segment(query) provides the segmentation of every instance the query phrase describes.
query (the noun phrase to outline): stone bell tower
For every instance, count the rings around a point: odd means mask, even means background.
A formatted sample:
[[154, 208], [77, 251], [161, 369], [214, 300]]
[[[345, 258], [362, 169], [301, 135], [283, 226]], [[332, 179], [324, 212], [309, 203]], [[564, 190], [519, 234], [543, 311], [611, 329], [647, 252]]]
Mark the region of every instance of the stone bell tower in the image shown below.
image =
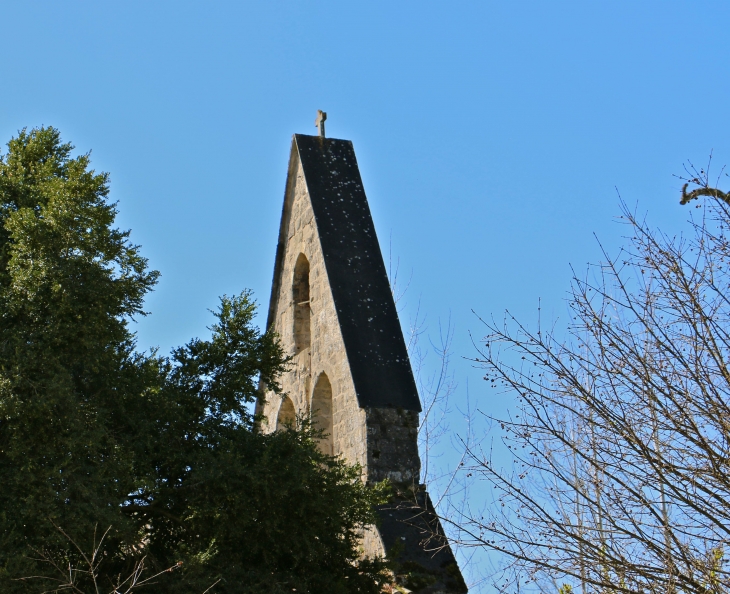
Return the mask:
[[381, 523], [364, 537], [365, 555], [386, 555], [397, 560], [405, 575], [400, 578], [406, 591], [452, 593], [467, 592], [449, 546], [432, 535], [442, 533], [436, 517], [422, 510], [430, 505], [427, 494], [419, 484], [420, 468], [417, 439], [420, 403], [399, 321], [351, 141], [324, 138], [324, 114], [320, 113], [320, 136], [293, 135], [267, 324], [278, 333], [286, 353], [294, 356], [290, 369], [280, 380], [285, 397], [268, 394], [257, 409], [265, 418], [262, 430], [271, 432], [295, 421], [297, 415], [311, 416], [314, 427], [324, 429], [323, 451], [361, 465], [368, 483], [389, 479], [403, 495], [401, 502], [380, 508]]

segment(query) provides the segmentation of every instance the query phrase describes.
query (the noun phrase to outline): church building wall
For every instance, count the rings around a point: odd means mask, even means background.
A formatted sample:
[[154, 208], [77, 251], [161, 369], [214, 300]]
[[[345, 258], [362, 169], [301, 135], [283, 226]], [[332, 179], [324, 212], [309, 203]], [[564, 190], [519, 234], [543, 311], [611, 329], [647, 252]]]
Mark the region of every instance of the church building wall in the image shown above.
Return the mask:
[[[311, 419], [312, 425], [328, 434], [319, 444], [322, 451], [363, 467], [363, 480], [373, 483], [389, 479], [394, 487], [392, 501], [377, 507], [378, 525], [365, 528], [361, 543], [363, 557], [389, 557], [397, 563], [407, 563], [416, 580], [419, 594], [462, 594], [467, 591], [452, 553], [442, 536], [442, 530], [420, 478], [420, 462], [417, 443], [420, 402], [382, 258], [351, 142], [295, 134], [292, 147], [269, 311], [268, 324], [278, 335], [285, 353], [292, 358], [287, 371], [280, 377], [281, 396], [268, 391], [257, 405], [262, 431], [271, 432], [295, 425], [297, 417]], [[397, 583], [409, 584], [409, 575], [394, 575]], [[440, 541], [439, 550], [430, 548], [433, 537]]]
[[[366, 412], [359, 408], [332, 295], [329, 286], [315, 221], [301, 164], [297, 163], [288, 228], [287, 246], [283, 257], [280, 286], [276, 301], [274, 328], [278, 334], [286, 353], [293, 356], [289, 371], [281, 377], [282, 391], [291, 398], [297, 414], [307, 417], [312, 413], [312, 397], [317, 380], [323, 372], [329, 381], [332, 394], [332, 450], [335, 455], [341, 455], [350, 463], [359, 463], [366, 469], [368, 465], [367, 445]], [[298, 351], [295, 336], [297, 313], [301, 318], [302, 306], [297, 304], [293, 290], [296, 263], [302, 253], [309, 263], [309, 346]], [[268, 421], [264, 431], [276, 431], [276, 420], [283, 400], [280, 396], [268, 393], [263, 412]]]

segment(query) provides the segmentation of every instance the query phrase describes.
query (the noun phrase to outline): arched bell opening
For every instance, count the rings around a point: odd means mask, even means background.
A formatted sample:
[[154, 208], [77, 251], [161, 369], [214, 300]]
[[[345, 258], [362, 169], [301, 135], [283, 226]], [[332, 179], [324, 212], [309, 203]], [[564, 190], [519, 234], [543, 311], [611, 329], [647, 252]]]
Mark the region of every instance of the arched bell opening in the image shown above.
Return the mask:
[[313, 392], [311, 409], [312, 411], [312, 424], [313, 428], [323, 431], [323, 436], [319, 442], [319, 447], [322, 452], [328, 455], [334, 455], [333, 423], [332, 391], [330, 382], [326, 374], [322, 373], [318, 378]]
[[296, 412], [292, 400], [287, 396], [285, 396], [282, 401], [277, 418], [276, 429], [277, 431], [289, 428], [295, 428], [296, 424]]
[[310, 320], [311, 316], [309, 274], [310, 268], [309, 263], [304, 254], [300, 254], [297, 260], [294, 271], [292, 289], [292, 293], [294, 305], [294, 326], [293, 330], [295, 349], [296, 353], [310, 347], [311, 341]]

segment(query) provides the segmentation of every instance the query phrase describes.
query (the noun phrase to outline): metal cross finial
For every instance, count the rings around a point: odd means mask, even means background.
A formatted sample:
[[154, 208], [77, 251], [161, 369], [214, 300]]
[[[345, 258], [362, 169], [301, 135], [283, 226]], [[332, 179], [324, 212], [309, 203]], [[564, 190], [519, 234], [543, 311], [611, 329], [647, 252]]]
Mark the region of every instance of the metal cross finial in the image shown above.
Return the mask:
[[321, 110], [318, 110], [317, 114], [317, 118], [315, 120], [315, 125], [319, 130], [319, 137], [325, 137], [325, 121], [327, 118], [327, 114]]

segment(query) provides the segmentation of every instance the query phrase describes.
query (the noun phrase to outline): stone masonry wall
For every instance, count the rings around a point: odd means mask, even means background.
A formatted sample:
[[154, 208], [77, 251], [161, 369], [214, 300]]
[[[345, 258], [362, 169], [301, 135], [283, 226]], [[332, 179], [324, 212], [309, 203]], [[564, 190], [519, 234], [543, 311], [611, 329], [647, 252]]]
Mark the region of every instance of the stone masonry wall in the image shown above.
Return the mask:
[[[320, 374], [325, 373], [330, 381], [332, 392], [332, 452], [350, 463], [359, 463], [363, 468], [365, 481], [376, 482], [387, 479], [398, 485], [411, 486], [419, 482], [420, 464], [417, 448], [418, 412], [399, 409], [360, 408], [355, 389], [320, 246], [318, 234], [301, 165], [298, 162], [281, 272], [282, 277], [274, 309], [274, 329], [278, 333], [286, 353], [294, 356], [289, 371], [280, 379], [283, 392], [291, 399], [298, 415], [309, 416], [312, 411], [312, 395]], [[297, 353], [294, 337], [295, 302], [292, 290], [295, 266], [300, 254], [304, 254], [309, 262], [310, 329], [311, 345]], [[266, 421], [261, 430], [274, 431], [283, 399], [269, 392], [261, 409]], [[362, 546], [365, 556], [379, 556], [386, 553], [377, 528], [365, 530]]]
[[[395, 484], [397, 492], [419, 492], [420, 461], [417, 448], [418, 412], [396, 408], [360, 408], [329, 282], [302, 166], [295, 154], [291, 165], [296, 177], [288, 186], [287, 209], [283, 216], [287, 227], [282, 260], [278, 265], [280, 276], [270, 315], [285, 352], [293, 357], [289, 370], [281, 378], [283, 393], [290, 398], [297, 414], [306, 417], [312, 414], [312, 399], [318, 379], [325, 373], [331, 386], [332, 402], [332, 453], [352, 464], [360, 464], [364, 472], [363, 479], [373, 483], [388, 479]], [[429, 535], [428, 530], [419, 532], [413, 518], [421, 517], [420, 510], [402, 509], [404, 500], [378, 510], [381, 520], [380, 527], [371, 526], [364, 530], [361, 545], [364, 556], [376, 557], [395, 552], [400, 563], [409, 563], [409, 570], [423, 566], [423, 575], [429, 578], [429, 587], [417, 589], [425, 593], [465, 593], [464, 584], [446, 585], [445, 566], [458, 568], [448, 546], [434, 556], [432, 551], [423, 551], [419, 542]], [[295, 341], [295, 317], [297, 310], [293, 290], [295, 266], [301, 253], [308, 259], [309, 267], [310, 344], [297, 352]], [[283, 398], [268, 392], [256, 410], [265, 417], [260, 430], [275, 432]], [[407, 578], [396, 573], [396, 581], [408, 585]], [[303, 311], [300, 303], [299, 320]]]
[[[313, 213], [310, 204], [301, 164], [298, 164], [285, 253], [282, 269], [282, 280], [276, 302], [274, 329], [279, 335], [286, 352], [294, 356], [290, 371], [282, 376], [282, 389], [292, 400], [298, 414], [310, 415], [312, 392], [320, 373], [326, 373], [332, 388], [333, 427], [332, 432], [333, 454], [343, 456], [349, 463], [360, 463], [366, 470], [368, 465], [367, 448], [366, 412], [359, 408], [321, 250]], [[311, 347], [296, 354], [294, 342], [294, 303], [292, 293], [292, 285], [296, 260], [302, 252], [309, 261]], [[263, 430], [272, 431], [276, 429], [276, 421], [282, 399], [269, 393], [262, 411], [269, 422]]]
[[367, 408], [366, 413], [368, 444], [368, 481], [378, 482], [387, 478], [396, 485], [413, 486], [418, 485], [420, 474], [420, 460], [417, 447], [418, 412], [399, 409]]

